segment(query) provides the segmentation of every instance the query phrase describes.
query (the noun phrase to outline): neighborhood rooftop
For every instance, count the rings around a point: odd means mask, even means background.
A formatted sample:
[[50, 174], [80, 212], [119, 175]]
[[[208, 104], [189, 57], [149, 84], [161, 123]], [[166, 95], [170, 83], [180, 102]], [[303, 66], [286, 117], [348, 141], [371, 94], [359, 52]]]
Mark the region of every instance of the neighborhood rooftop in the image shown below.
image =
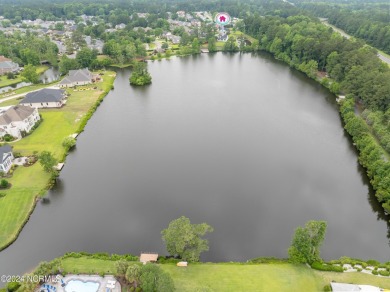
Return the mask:
[[69, 75], [63, 79], [60, 83], [60, 85], [69, 84], [69, 83], [86, 82], [90, 82], [92, 78], [92, 74], [87, 68], [85, 69], [75, 70], [71, 70], [69, 71]]
[[0, 116], [0, 125], [7, 125], [12, 122], [17, 121], [22, 121], [30, 116], [35, 110], [36, 109], [30, 107], [21, 105], [17, 105], [9, 108]]
[[50, 89], [46, 88], [41, 90], [33, 92], [28, 93], [25, 98], [20, 102], [23, 103], [38, 103], [53, 102], [57, 102], [62, 101], [65, 90], [55, 89]]

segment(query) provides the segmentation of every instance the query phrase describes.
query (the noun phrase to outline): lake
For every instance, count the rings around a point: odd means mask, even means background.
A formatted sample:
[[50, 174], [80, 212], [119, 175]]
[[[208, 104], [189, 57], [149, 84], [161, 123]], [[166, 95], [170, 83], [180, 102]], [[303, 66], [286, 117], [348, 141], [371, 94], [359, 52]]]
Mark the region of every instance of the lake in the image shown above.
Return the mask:
[[153, 84], [143, 88], [132, 88], [128, 82], [130, 70], [118, 70], [114, 91], [110, 92], [78, 138], [76, 149], [70, 153], [55, 188], [47, 194], [48, 202], [40, 202], [15, 243], [0, 253], [0, 274], [19, 274], [30, 270], [42, 260], [50, 260], [69, 251], [78, 251], [138, 254], [142, 251], [154, 251], [166, 255], [160, 232], [173, 220], [185, 214], [194, 223], [208, 222], [216, 230], [208, 236], [211, 250], [202, 255], [203, 261], [242, 261], [261, 256], [285, 257], [295, 228], [310, 220], [325, 220], [329, 223], [326, 239], [322, 248], [322, 256], [328, 260], [345, 256], [390, 261], [389, 232], [389, 219], [376, 201], [364, 171], [358, 164], [357, 155], [349, 137], [345, 133], [334, 96], [318, 84], [267, 55], [236, 54], [232, 55], [219, 54], [201, 55], [149, 63], [149, 70], [153, 78]]

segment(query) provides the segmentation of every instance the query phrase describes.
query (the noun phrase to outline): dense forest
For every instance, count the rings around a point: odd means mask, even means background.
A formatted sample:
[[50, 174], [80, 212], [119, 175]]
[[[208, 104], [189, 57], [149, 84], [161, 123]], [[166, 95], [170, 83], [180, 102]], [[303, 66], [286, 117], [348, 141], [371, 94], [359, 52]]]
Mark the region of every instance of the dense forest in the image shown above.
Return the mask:
[[354, 36], [365, 40], [369, 44], [390, 54], [390, 22], [389, 3], [380, 3], [368, 5], [367, 4], [353, 5], [345, 5], [337, 4], [331, 5], [322, 3], [318, 4], [308, 3], [303, 3], [299, 6], [307, 10], [320, 17], [328, 18], [328, 22]]

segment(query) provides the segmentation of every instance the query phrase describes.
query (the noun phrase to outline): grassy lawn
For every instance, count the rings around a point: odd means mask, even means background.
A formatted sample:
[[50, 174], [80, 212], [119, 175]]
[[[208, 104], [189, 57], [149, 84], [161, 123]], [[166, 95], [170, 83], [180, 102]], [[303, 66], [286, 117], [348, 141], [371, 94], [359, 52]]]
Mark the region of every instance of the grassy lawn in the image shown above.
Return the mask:
[[[18, 74], [15, 79], [8, 79], [6, 75], [4, 75], [0, 76], [0, 88], [12, 85], [19, 83], [23, 81], [21, 75], [22, 74]], [[49, 67], [45, 65], [40, 65], [42, 66], [38, 66], [36, 70], [37, 73], [40, 74], [44, 73]]]
[[[323, 287], [328, 284], [333, 280], [338, 282], [349, 283], [373, 285], [383, 288], [390, 288], [390, 279], [359, 273], [345, 273], [323, 272], [310, 269], [303, 265], [299, 266], [284, 263], [262, 264], [218, 263], [204, 263], [200, 264], [191, 264], [185, 268], [180, 268], [173, 264], [164, 264], [159, 266], [172, 276], [177, 291], [291, 291], [323, 291]], [[82, 258], [67, 258], [62, 261], [62, 267], [66, 273], [85, 273], [89, 274], [94, 273], [115, 273], [115, 262], [81, 257]]]
[[16, 79], [8, 79], [6, 75], [2, 75], [1, 77], [0, 75], [0, 88], [16, 84], [22, 82], [22, 77], [19, 75], [14, 78]]
[[[71, 94], [68, 98], [67, 103], [62, 109], [44, 109], [38, 110], [42, 116], [43, 121], [33, 133], [19, 141], [12, 144], [14, 152], [19, 152], [23, 155], [31, 155], [35, 151], [40, 152], [44, 150], [51, 151], [56, 158], [60, 159], [65, 154], [65, 150], [61, 142], [68, 136], [76, 132], [79, 127], [83, 117], [90, 108], [94, 105], [104, 89], [111, 85], [115, 77], [113, 72], [107, 71], [103, 77], [104, 81], [94, 85], [84, 86], [90, 88], [97, 86], [97, 90], [74, 91], [72, 88], [67, 91]], [[4, 247], [15, 239], [33, 207], [36, 196], [43, 193], [49, 180], [49, 176], [41, 167], [37, 162], [33, 167], [18, 167], [15, 171], [13, 177], [8, 180], [12, 183], [12, 188], [2, 192], [7, 195], [0, 199], [0, 247]]]
[[345, 283], [362, 284], [367, 284], [384, 288], [390, 289], [390, 278], [380, 277], [363, 273], [353, 273], [355, 272], [347, 273], [325, 272], [315, 270], [314, 273], [321, 278], [322, 278], [324, 283], [332, 281]]
[[30, 167], [18, 167], [14, 172], [13, 177], [7, 180], [12, 184], [11, 189], [0, 192], [6, 194], [6, 196], [0, 199], [0, 210], [1, 208], [0, 217], [0, 246], [4, 246], [17, 237], [20, 228], [27, 219], [34, 204], [35, 197], [44, 189], [48, 182], [50, 176], [45, 172], [44, 172], [39, 163], [37, 163]]
[[312, 272], [314, 271], [302, 266], [295, 266], [288, 264], [270, 264], [250, 265], [238, 264], [221, 263], [217, 264], [200, 264], [190, 265], [186, 268], [180, 268], [173, 265], [162, 265], [161, 267], [171, 275], [174, 281], [177, 291], [321, 291], [323, 287], [321, 279]]
[[230, 35], [235, 37], [236, 38], [240, 37], [238, 36], [243, 36], [247, 39], [253, 43], [256, 39], [240, 31], [234, 31], [236, 32], [231, 31]]
[[61, 261], [62, 265], [61, 266], [65, 273], [71, 273], [69, 274], [80, 273], [93, 274], [100, 273], [104, 273], [115, 274], [116, 272], [115, 261], [102, 260], [98, 259], [78, 258], [67, 258]]

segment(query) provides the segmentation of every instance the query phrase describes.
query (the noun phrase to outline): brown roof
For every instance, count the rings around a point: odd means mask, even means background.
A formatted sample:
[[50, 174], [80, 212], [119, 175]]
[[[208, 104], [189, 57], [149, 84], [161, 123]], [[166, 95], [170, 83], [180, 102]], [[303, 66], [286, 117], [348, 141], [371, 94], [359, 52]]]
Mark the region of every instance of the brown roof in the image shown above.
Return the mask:
[[140, 262], [145, 262], [143, 263], [152, 262], [156, 262], [158, 258], [158, 254], [152, 253], [141, 253], [140, 258]]
[[0, 62], [10, 61], [12, 60], [5, 57], [2, 55], [0, 57]]
[[0, 117], [0, 125], [7, 125], [13, 122], [17, 121], [21, 121], [27, 118], [33, 114], [35, 110], [34, 108], [28, 106], [19, 105], [11, 107], [3, 113]]

